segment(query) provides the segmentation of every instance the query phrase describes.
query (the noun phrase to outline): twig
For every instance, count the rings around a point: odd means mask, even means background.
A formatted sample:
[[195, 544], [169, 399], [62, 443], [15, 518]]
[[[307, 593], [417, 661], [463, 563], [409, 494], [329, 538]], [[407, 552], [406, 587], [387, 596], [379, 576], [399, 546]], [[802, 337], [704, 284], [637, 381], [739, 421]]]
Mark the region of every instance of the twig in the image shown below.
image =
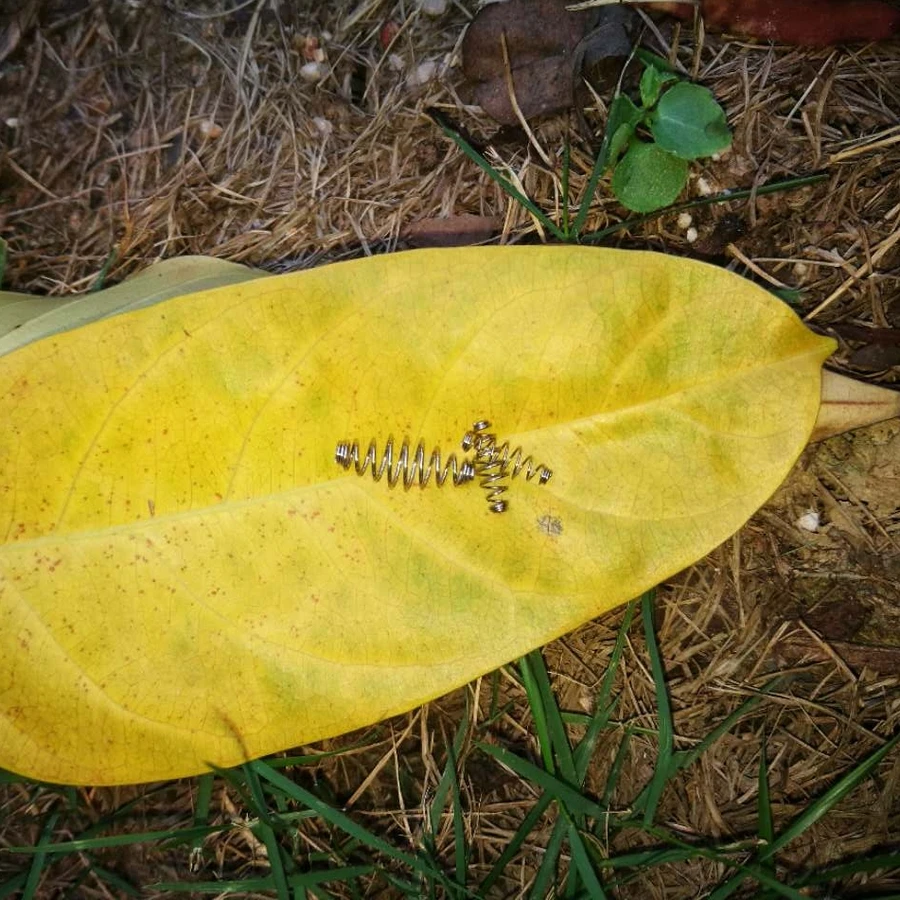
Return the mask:
[[515, 91], [505, 30], [500, 35], [502, 52], [504, 64], [504, 74], [509, 100], [516, 117], [532, 145], [545, 165], [550, 171], [554, 171], [554, 166], [549, 156], [539, 143], [528, 123], [518, 103]]
[[808, 322], [828, 307], [862, 278], [872, 273], [875, 267], [881, 260], [900, 240], [900, 229], [896, 230], [882, 242], [876, 252], [846, 280], [806, 316], [804, 320]]

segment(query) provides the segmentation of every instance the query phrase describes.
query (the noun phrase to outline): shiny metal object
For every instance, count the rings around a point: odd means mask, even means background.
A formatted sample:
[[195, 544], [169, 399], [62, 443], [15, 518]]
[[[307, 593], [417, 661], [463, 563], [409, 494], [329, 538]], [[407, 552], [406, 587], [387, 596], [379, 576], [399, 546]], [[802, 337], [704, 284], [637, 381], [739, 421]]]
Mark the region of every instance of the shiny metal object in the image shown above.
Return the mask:
[[487, 431], [491, 424], [488, 420], [478, 420], [463, 437], [461, 444], [464, 451], [473, 450], [475, 455], [475, 474], [486, 494], [490, 511], [497, 513], [505, 512], [509, 503], [501, 497], [508, 489], [508, 481], [523, 474], [527, 482], [537, 477], [539, 485], [547, 483], [553, 475], [552, 470], [541, 464], [537, 464], [530, 455], [525, 455], [521, 447], [511, 448], [508, 440], [498, 446], [496, 435]]
[[553, 475], [552, 470], [541, 464], [537, 464], [530, 455], [526, 456], [521, 447], [511, 448], [508, 441], [498, 445], [496, 435], [487, 431], [491, 423], [486, 420], [478, 420], [463, 437], [461, 444], [464, 451], [475, 451], [475, 474], [486, 494], [490, 511], [497, 513], [506, 512], [509, 502], [501, 497], [508, 489], [508, 481], [522, 474], [528, 482], [537, 477], [539, 485], [547, 483]]
[[359, 441], [342, 441], [337, 444], [335, 452], [335, 462], [347, 470], [353, 468], [360, 477], [369, 471], [376, 482], [384, 478], [392, 488], [401, 482], [406, 491], [414, 485], [425, 488], [433, 476], [436, 485], [442, 486], [449, 477], [456, 487], [476, 478], [476, 466], [469, 460], [458, 461], [455, 454], [451, 454], [443, 461], [439, 450], [435, 448], [430, 455], [426, 455], [424, 442], [420, 441], [412, 450], [409, 439], [405, 439], [397, 450], [393, 438], [389, 437], [379, 456], [375, 440], [371, 441], [364, 456], [360, 457]]

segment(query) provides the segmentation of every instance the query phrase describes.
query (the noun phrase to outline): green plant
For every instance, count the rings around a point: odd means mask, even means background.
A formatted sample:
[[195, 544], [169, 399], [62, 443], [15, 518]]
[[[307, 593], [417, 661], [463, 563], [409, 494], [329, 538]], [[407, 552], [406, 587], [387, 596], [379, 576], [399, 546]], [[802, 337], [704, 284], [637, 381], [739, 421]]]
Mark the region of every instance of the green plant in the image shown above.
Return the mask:
[[640, 107], [619, 91], [610, 107], [606, 130], [598, 161], [602, 171], [613, 168], [611, 187], [615, 195], [624, 206], [635, 212], [646, 213], [671, 205], [687, 183], [690, 161], [717, 153], [731, 146], [732, 137], [724, 112], [708, 89], [681, 79], [662, 58], [640, 50], [639, 56], [645, 67], [640, 82]]
[[[656, 206], [650, 211], [612, 224], [597, 231], [586, 232], [585, 227], [593, 199], [601, 179], [609, 167], [608, 162], [612, 155], [618, 159], [632, 141], [638, 122], [629, 131], [626, 114], [629, 103], [643, 118], [643, 112], [627, 98], [617, 105], [615, 100], [612, 104], [603, 141], [573, 220], [569, 214], [569, 154], [567, 145], [563, 147], [560, 183], [564, 200], [559, 221], [554, 220], [517, 186], [485, 158], [471, 139], [442, 112], [433, 108], [426, 110], [428, 116], [468, 159], [480, 168], [510, 197], [523, 207], [546, 232], [559, 242], [587, 244], [598, 243], [621, 231], [626, 231], [664, 214], [680, 212], [699, 207], [748, 199], [753, 197], [799, 189], [825, 180], [830, 176], [823, 172], [786, 179], [777, 179], [749, 188], [727, 189], [719, 193], [667, 206]], [[650, 147], [659, 146], [643, 143]]]

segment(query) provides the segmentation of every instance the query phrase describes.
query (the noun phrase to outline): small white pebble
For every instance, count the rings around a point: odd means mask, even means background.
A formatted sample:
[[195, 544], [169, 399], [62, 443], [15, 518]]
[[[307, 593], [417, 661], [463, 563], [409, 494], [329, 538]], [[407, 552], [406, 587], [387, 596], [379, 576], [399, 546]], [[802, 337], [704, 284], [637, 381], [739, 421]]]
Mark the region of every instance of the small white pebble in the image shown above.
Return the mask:
[[713, 190], [708, 181], [702, 176], [697, 178], [696, 184], [699, 195], [708, 196], [712, 194]]
[[793, 273], [796, 278], [801, 279], [805, 278], [809, 273], [809, 265], [804, 262], [796, 262], [793, 267]]
[[300, 70], [300, 75], [306, 82], [313, 83], [321, 81], [328, 74], [328, 67], [321, 62], [316, 61], [312, 61], [303, 65]]
[[425, 84], [432, 80], [435, 76], [437, 71], [437, 62], [430, 60], [421, 63], [416, 66], [407, 78], [407, 85], [410, 87], [417, 87]]
[[809, 510], [798, 518], [795, 524], [800, 529], [810, 532], [817, 532], [820, 525], [820, 518], [819, 513], [814, 510]]
[[687, 212], [682, 212], [677, 219], [677, 225], [682, 230], [688, 229], [691, 225], [693, 220], [691, 214]]
[[6, 126], [10, 128], [17, 128], [21, 125], [21, 120], [17, 117], [7, 117], [5, 121]]
[[443, 15], [447, 8], [448, 4], [448, 0], [419, 0], [419, 5], [420, 9], [424, 14], [435, 18]]
[[334, 132], [333, 124], [327, 119], [320, 116], [312, 117], [312, 122], [316, 129], [322, 137], [328, 137]]
[[698, 231], [695, 227], [691, 227], [687, 229], [685, 236], [685, 240], [689, 243], [694, 243], [698, 238]]
[[201, 122], [198, 127], [201, 134], [206, 137], [213, 139], [220, 137], [223, 131], [222, 127], [213, 121], [208, 119]]
[[388, 57], [387, 62], [390, 69], [396, 72], [400, 72], [405, 68], [406, 63], [403, 57], [396, 53], [391, 53]]

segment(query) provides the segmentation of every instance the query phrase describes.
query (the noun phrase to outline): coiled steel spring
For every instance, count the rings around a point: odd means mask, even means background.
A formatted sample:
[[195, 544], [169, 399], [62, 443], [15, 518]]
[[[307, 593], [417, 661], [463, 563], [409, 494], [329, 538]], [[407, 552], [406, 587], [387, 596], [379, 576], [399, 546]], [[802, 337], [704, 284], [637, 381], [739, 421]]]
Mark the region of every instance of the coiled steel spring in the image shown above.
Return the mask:
[[359, 441], [344, 441], [337, 443], [334, 460], [346, 470], [353, 468], [360, 477], [369, 469], [375, 482], [379, 482], [384, 476], [391, 488], [402, 482], [404, 489], [408, 490], [414, 485], [425, 488], [433, 476], [437, 486], [442, 486], [449, 477], [454, 485], [458, 486], [474, 479], [476, 475], [476, 466], [469, 460], [458, 461], [453, 452], [443, 462], [440, 451], [436, 448], [427, 457], [424, 442], [420, 441], [412, 451], [409, 439], [404, 440], [396, 454], [392, 435], [385, 444], [382, 453], [379, 457], [375, 440], [371, 441], [364, 456], [360, 457]]
[[537, 477], [539, 485], [547, 483], [553, 475], [552, 470], [541, 464], [536, 464], [530, 455], [526, 456], [521, 447], [511, 448], [509, 442], [505, 442], [498, 447], [496, 435], [487, 431], [491, 423], [485, 419], [475, 422], [472, 429], [463, 436], [462, 447], [464, 451], [473, 450], [475, 455], [475, 476], [486, 493], [486, 499], [491, 512], [500, 513], [507, 511], [508, 503], [502, 496], [508, 489], [507, 481], [516, 477], [523, 473], [527, 482]]

